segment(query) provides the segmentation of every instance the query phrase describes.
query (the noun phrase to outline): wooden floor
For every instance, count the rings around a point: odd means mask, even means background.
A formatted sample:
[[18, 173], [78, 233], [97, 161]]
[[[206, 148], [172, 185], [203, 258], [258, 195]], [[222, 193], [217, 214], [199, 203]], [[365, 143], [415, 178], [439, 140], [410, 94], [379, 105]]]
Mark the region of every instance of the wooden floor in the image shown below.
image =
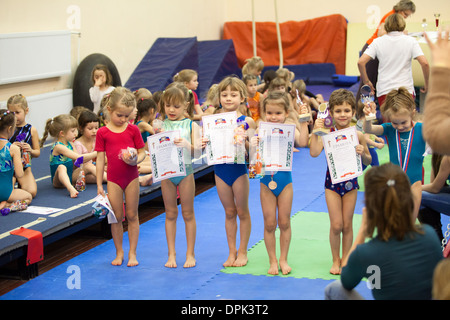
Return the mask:
[[[109, 240], [100, 236], [100, 223], [88, 229], [79, 232], [44, 247], [44, 260], [38, 263], [39, 274], [42, 274], [49, 270]], [[141, 224], [148, 221], [164, 212], [163, 199], [160, 197], [139, 206], [139, 218]], [[16, 277], [5, 277], [0, 279], [0, 296], [10, 291], [27, 282], [27, 280], [23, 280]], [[209, 173], [200, 179], [196, 180], [196, 196], [214, 186], [214, 180], [213, 173]], [[13, 262], [5, 267], [7, 269], [15, 269], [17, 263]], [[125, 221], [124, 229], [126, 232], [127, 226]]]

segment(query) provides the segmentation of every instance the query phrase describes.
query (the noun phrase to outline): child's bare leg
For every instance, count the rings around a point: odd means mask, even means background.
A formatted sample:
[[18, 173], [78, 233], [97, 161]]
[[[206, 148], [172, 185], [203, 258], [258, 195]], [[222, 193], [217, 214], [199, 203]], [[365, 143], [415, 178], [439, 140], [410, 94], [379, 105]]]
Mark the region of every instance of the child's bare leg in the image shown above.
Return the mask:
[[264, 222], [264, 240], [266, 248], [269, 258], [269, 268], [268, 273], [274, 275], [279, 274], [278, 265], [278, 261], [276, 255], [276, 241], [275, 232], [277, 225], [277, 221], [276, 217], [277, 213], [277, 200], [274, 194], [268, 189], [266, 185], [260, 183], [260, 197], [261, 205], [263, 210]]
[[417, 218], [420, 207], [422, 195], [422, 188], [421, 181], [416, 181], [418, 182], [413, 183], [411, 187], [411, 189], [413, 196], [414, 206], [412, 219], [415, 224]]
[[280, 255], [279, 262], [281, 271], [283, 275], [289, 274], [292, 269], [288, 264], [287, 260], [291, 239], [291, 228], [290, 217], [292, 206], [293, 193], [292, 184], [288, 184], [278, 197], [278, 225], [280, 229]]
[[123, 218], [123, 192], [121, 188], [116, 184], [108, 181], [107, 186], [108, 193], [108, 197], [115, 214], [118, 223], [111, 223], [111, 230], [112, 236], [116, 251], [116, 255], [115, 259], [110, 263], [115, 266], [120, 266], [123, 262], [124, 258], [123, 241], [123, 226], [122, 222]]
[[139, 235], [140, 227], [138, 214], [139, 194], [139, 182], [137, 177], [128, 185], [125, 191], [126, 214], [126, 218], [128, 223], [128, 233], [130, 245], [130, 249], [128, 257], [128, 261], [127, 266], [130, 267], [139, 265], [137, 258], [137, 246]]
[[53, 186], [58, 187], [56, 188], [64, 187], [69, 191], [70, 197], [74, 198], [78, 196], [78, 192], [74, 187], [71, 182], [71, 177], [68, 176], [67, 169], [64, 165], [59, 165], [56, 171], [55, 170], [55, 175], [53, 181]]
[[176, 186], [169, 180], [163, 180], [161, 183], [161, 187], [164, 204], [166, 212], [165, 225], [166, 237], [168, 248], [168, 259], [165, 266], [171, 268], [177, 268], [176, 257], [175, 245], [176, 231], [176, 224], [178, 215], [177, 198]]
[[37, 184], [34, 177], [30, 166], [24, 170], [24, 174], [21, 178], [17, 179], [21, 189], [25, 190], [31, 194], [33, 198], [36, 196], [37, 192]]
[[339, 194], [329, 189], [325, 189], [325, 195], [329, 214], [330, 222], [330, 232], [329, 237], [333, 263], [329, 273], [334, 274], [340, 274], [340, 266], [341, 262], [340, 253], [340, 239], [343, 227], [342, 214], [342, 200]]
[[346, 257], [351, 248], [353, 241], [353, 218], [357, 197], [357, 190], [352, 190], [344, 195], [342, 198], [342, 217], [343, 221], [342, 240], [342, 260]]
[[237, 213], [234, 201], [234, 197], [232, 189], [221, 179], [215, 175], [216, 186], [218, 191], [218, 194], [225, 211], [225, 228], [228, 246], [229, 248], [229, 255], [227, 259], [223, 264], [224, 267], [229, 267], [233, 266], [236, 259], [237, 253], [236, 245], [237, 223]]
[[235, 181], [232, 187], [236, 204], [237, 214], [239, 218], [240, 224], [240, 245], [237, 253], [237, 257], [234, 263], [235, 267], [245, 266], [248, 262], [247, 253], [248, 244], [250, 236], [251, 230], [251, 221], [249, 209], [248, 205], [249, 187], [249, 181], [247, 175], [243, 175]]
[[196, 264], [195, 254], [194, 247], [195, 249], [196, 233], [196, 223], [194, 209], [195, 183], [193, 173], [182, 180], [179, 186], [180, 201], [182, 210], [182, 214], [185, 224], [186, 239], [187, 243], [186, 260], [184, 266], [186, 268], [194, 267]]

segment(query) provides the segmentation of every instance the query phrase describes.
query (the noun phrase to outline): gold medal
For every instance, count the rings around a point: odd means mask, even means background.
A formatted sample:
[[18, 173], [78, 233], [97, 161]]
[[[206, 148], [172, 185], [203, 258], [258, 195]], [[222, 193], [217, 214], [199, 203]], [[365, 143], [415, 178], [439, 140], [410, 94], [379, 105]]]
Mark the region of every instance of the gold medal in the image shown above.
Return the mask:
[[272, 180], [273, 181], [269, 182], [268, 186], [270, 190], [275, 190], [277, 188], [277, 184], [276, 182]]

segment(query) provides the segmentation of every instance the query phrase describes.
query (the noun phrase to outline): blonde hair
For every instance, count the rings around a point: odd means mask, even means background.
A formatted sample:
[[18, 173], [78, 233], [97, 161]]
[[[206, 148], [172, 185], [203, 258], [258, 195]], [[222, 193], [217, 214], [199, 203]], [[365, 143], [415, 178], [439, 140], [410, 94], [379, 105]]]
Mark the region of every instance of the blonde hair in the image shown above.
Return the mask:
[[218, 108], [219, 104], [218, 84], [213, 84], [208, 91], [206, 96], [206, 100], [212, 103], [214, 107]]
[[294, 92], [294, 94], [296, 94], [295, 90], [298, 90], [299, 95], [305, 94], [306, 90], [306, 85], [304, 81], [305, 80], [300, 79], [299, 80], [295, 80], [292, 84], [292, 89]]
[[46, 123], [42, 139], [40, 141], [40, 147], [42, 148], [46, 140], [47, 140], [48, 134], [56, 139], [61, 131], [65, 133], [69, 130], [74, 128], [78, 128], [78, 121], [72, 116], [68, 114], [62, 114], [47, 120]]
[[270, 103], [270, 104], [274, 104], [278, 105], [283, 106], [286, 113], [290, 112], [289, 111], [290, 102], [287, 93], [278, 91], [271, 91], [273, 92], [269, 92], [268, 96], [263, 100], [263, 111], [265, 114], [266, 110], [266, 105]]
[[151, 91], [146, 88], [141, 88], [139, 89], [138, 89], [133, 92], [136, 99], [136, 101], [138, 101], [143, 98], [144, 99], [148, 99], [152, 98], [152, 94]]
[[246, 62], [242, 68], [242, 73], [243, 75], [247, 74], [251, 74], [254, 70], [258, 71], [262, 71], [264, 67], [264, 63], [261, 57], [257, 56], [254, 56], [254, 57], [247, 59]]
[[400, 14], [396, 13], [390, 15], [385, 21], [384, 27], [387, 33], [393, 32], [396, 31], [404, 31], [405, 27], [406, 27], [406, 23], [404, 19]]
[[279, 68], [276, 72], [277, 76], [283, 79], [288, 83], [289, 83], [295, 78], [295, 74], [293, 72], [286, 68]]
[[432, 295], [433, 300], [450, 300], [450, 259], [447, 258], [440, 261], [437, 265], [434, 270], [433, 276]]
[[116, 109], [119, 104], [121, 104], [127, 107], [136, 107], [136, 100], [132, 92], [128, 89], [124, 87], [116, 87], [110, 94], [106, 96], [105, 105], [107, 107], [112, 111]]
[[410, 92], [404, 87], [400, 87], [400, 88], [396, 90], [392, 90], [388, 93], [384, 102], [380, 109], [382, 114], [389, 118], [393, 114], [400, 112], [404, 110], [408, 111], [412, 117], [415, 111], [415, 102], [412, 97]]
[[[240, 79], [236, 77], [232, 76], [229, 76], [225, 78], [218, 84], [218, 88], [219, 104], [220, 102], [220, 93], [224, 91], [225, 91], [229, 86], [231, 91], [238, 91], [241, 97], [245, 99], [244, 102], [245, 103], [248, 94], [247, 92], [247, 88], [244, 82]], [[218, 109], [220, 107], [220, 103], [219, 105]]]
[[162, 95], [160, 100], [161, 104], [161, 108], [160, 113], [163, 119], [165, 118], [165, 105], [169, 103], [175, 105], [183, 104], [187, 104], [187, 112], [192, 119], [194, 112], [194, 103], [195, 103], [193, 94], [191, 90], [186, 87], [183, 83], [174, 82], [167, 86]]
[[288, 84], [285, 80], [286, 79], [281, 78], [277, 76], [270, 82], [268, 90], [271, 91], [281, 86], [283, 86], [285, 87], [285, 91], [287, 92], [287, 88]]
[[21, 94], [17, 94], [12, 96], [7, 100], [7, 105], [8, 107], [14, 105], [20, 105], [20, 106], [25, 112], [28, 108], [28, 104], [26, 98]]
[[409, 10], [413, 12], [411, 13], [415, 13], [416, 9], [416, 7], [413, 1], [407, 0], [400, 0], [393, 8], [395, 12], [405, 11]]
[[196, 76], [198, 76], [198, 74], [195, 70], [191, 69], [183, 69], [173, 76], [173, 81], [176, 82], [182, 82], [183, 84], [187, 82], [189, 82]]

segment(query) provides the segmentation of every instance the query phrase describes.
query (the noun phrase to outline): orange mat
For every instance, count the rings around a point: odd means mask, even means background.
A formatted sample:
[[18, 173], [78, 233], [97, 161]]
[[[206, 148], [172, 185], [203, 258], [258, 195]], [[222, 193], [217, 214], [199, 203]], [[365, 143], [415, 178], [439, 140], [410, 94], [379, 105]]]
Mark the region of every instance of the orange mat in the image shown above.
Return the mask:
[[[283, 53], [283, 65], [292, 65], [316, 63], [332, 63], [335, 65], [337, 74], [345, 74], [346, 42], [347, 20], [341, 15], [335, 14], [327, 16], [301, 21], [289, 21], [280, 23], [280, 32], [282, 41]], [[246, 22], [225, 22], [223, 32], [223, 39], [232, 39], [234, 44], [238, 61], [240, 67], [244, 66], [245, 60], [253, 56], [252, 29], [252, 21]], [[275, 66], [279, 65], [279, 53], [276, 26], [275, 22], [256, 22], [256, 32], [257, 54], [263, 59], [265, 66]]]

